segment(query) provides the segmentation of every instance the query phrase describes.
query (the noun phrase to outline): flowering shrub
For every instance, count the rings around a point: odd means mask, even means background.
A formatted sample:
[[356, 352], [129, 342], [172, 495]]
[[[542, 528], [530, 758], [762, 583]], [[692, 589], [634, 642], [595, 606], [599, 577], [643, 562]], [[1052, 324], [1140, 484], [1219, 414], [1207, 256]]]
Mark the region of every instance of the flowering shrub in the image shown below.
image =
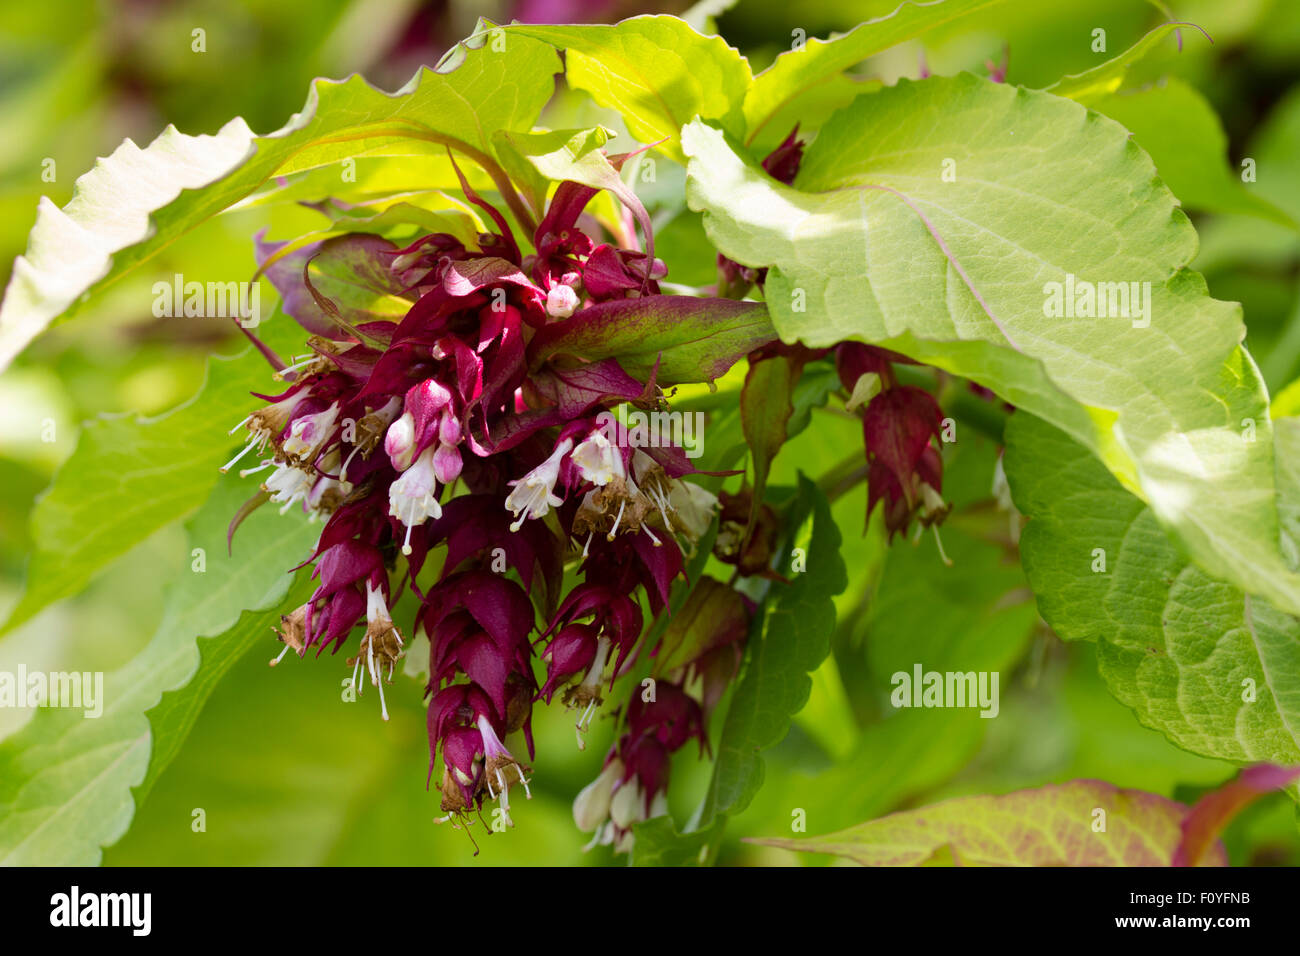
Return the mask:
[[[924, 781], [882, 782], [874, 819], [825, 840], [807, 838], [797, 805], [792, 838], [764, 833], [767, 845], [834, 852], [871, 864], [925, 863], [941, 850], [989, 863], [1224, 863], [1216, 835], [1237, 806], [1295, 782], [1300, 597], [1291, 417], [1271, 416], [1264, 382], [1244, 346], [1240, 307], [1212, 298], [1190, 264], [1197, 236], [1147, 154], [1098, 110], [1155, 38], [1041, 91], [1015, 85], [1007, 58], [984, 73], [857, 85], [845, 69], [978, 4], [921, 4], [783, 54], [761, 74], [720, 38], [663, 15], [589, 27], [488, 24], [394, 95], [356, 78], [315, 82], [306, 107], [278, 132], [257, 137], [239, 120], [204, 138], [169, 131], [142, 152], [129, 143], [87, 176], [65, 211], [45, 205], [0, 309], [0, 357], [8, 361], [49, 323], [219, 211], [289, 200], [327, 218], [322, 229], [254, 240], [255, 273], [279, 303], [264, 321], [251, 293], [228, 315], [250, 346], [235, 360], [214, 360], [199, 398], [158, 423], [113, 425], [151, 436], [118, 483], [130, 506], [57, 557], [40, 541], [12, 627], [77, 589], [134, 541], [195, 511], [196, 554], [219, 542], [219, 579], [177, 599], [184, 640], [221, 633], [236, 652], [156, 677], [165, 704], [151, 714], [154, 756], [131, 782], [147, 791], [190, 729], [170, 703], [195, 711], [251, 636], [278, 636], [277, 681], [305, 681], [290, 655], [337, 669], [346, 701], [366, 700], [384, 722], [412, 674], [422, 683], [432, 815], [471, 837], [528, 825], [518, 806], [565, 759], [534, 739], [543, 710], [566, 710], [578, 751], [605, 737], [570, 794], [576, 828], [635, 863], [709, 862], [764, 782], [763, 760], [807, 704], [888, 736], [911, 707], [975, 718], [935, 731], [953, 741], [1002, 713], [1001, 693], [1042, 663], [1048, 627], [1066, 641], [1093, 641], [1106, 687], [1149, 728], [1197, 756], [1257, 767], [1193, 810], [1160, 794], [1086, 780], [940, 804], [932, 817], [884, 816]], [[88, 435], [37, 512], [66, 517], [117, 439]], [[1038, 827], [1009, 858], [988, 854], [976, 831], [1011, 810]], [[568, 97], [609, 125], [545, 129], [557, 74]], [[847, 704], [820, 689], [833, 665], [835, 680], [870, 688]], [[423, 189], [397, 183], [395, 157], [421, 161]], [[1254, 212], [1294, 229], [1289, 214], [1261, 199]], [[168, 480], [144, 493], [135, 476], [157, 465]], [[899, 833], [929, 826], [913, 847], [893, 853]], [[799, 457], [811, 448], [834, 451], [830, 469]], [[379, 160], [376, 174], [358, 184], [356, 160]], [[90, 853], [120, 833], [89, 834]], [[874, 759], [864, 735], [857, 768]], [[690, 819], [671, 810], [698, 798]]]

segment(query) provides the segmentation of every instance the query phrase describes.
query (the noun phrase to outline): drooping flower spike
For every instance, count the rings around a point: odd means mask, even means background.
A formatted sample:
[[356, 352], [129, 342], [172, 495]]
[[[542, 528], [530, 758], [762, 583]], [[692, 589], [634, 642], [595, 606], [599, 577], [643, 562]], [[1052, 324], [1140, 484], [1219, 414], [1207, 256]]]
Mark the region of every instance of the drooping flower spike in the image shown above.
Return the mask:
[[942, 498], [942, 458], [935, 443], [942, 437], [943, 413], [933, 396], [919, 386], [899, 385], [891, 364], [909, 361], [893, 352], [857, 343], [844, 343], [837, 347], [837, 365], [842, 383], [850, 395], [845, 407], [862, 415], [864, 443], [868, 464], [868, 517], [880, 503], [888, 536], [906, 532], [912, 521], [933, 529], [942, 558], [947, 562], [937, 528], [951, 508]]

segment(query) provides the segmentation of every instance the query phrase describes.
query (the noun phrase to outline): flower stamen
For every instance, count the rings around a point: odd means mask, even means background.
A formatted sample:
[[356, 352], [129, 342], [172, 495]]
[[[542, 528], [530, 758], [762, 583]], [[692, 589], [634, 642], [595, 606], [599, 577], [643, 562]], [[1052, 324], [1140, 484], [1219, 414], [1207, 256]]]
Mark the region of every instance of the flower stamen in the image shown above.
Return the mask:
[[227, 473], [231, 468], [251, 450], [259, 445], [259, 441], [256, 438], [251, 441], [238, 453], [228, 462], [218, 470], [223, 474]]

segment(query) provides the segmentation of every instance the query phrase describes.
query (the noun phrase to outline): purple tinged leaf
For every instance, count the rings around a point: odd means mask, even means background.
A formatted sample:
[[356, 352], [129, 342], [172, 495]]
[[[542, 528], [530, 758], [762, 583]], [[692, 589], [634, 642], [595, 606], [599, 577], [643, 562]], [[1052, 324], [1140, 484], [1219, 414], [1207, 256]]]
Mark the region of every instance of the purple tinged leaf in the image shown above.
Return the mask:
[[535, 371], [548, 362], [554, 366], [617, 357], [620, 365], [633, 376], [647, 376], [658, 360], [658, 381], [664, 385], [706, 382], [720, 377], [743, 356], [776, 338], [765, 306], [760, 303], [686, 296], [660, 295], [610, 301], [589, 306], [568, 319], [539, 328], [529, 347], [529, 365]]
[[[633, 695], [628, 705], [627, 721], [628, 731], [626, 738], [635, 741], [649, 737], [658, 742], [668, 752], [676, 751], [692, 738], [698, 739], [701, 755], [709, 749], [709, 743], [705, 731], [702, 711], [698, 703], [679, 686], [668, 682], [662, 682], [657, 685], [655, 698], [649, 701], [641, 694]], [[643, 784], [650, 790], [649, 782], [643, 779]], [[665, 765], [661, 770], [666, 774], [667, 769]], [[657, 758], [653, 764], [661, 764]], [[628, 760], [629, 765], [635, 760]]]
[[626, 373], [615, 359], [606, 359], [570, 369], [543, 369], [532, 377], [529, 383], [530, 391], [554, 406], [565, 421], [579, 417], [596, 404], [610, 400], [631, 401], [646, 397], [647, 386]]
[[788, 423], [794, 411], [792, 397], [803, 363], [796, 357], [785, 354], [776, 354], [751, 363], [740, 396], [740, 408], [743, 434], [750, 449], [754, 472], [754, 485], [746, 537], [747, 542], [761, 506], [772, 462], [787, 438]]
[[233, 538], [238, 528], [246, 518], [270, 499], [270, 492], [262, 490], [255, 494], [242, 504], [229, 523], [227, 531], [228, 554], [233, 556]]
[[383, 560], [381, 553], [375, 548], [354, 540], [349, 539], [327, 548], [318, 556], [312, 576], [320, 580], [322, 588], [330, 593], [367, 578], [374, 572], [382, 568]]
[[[868, 866], [918, 866], [943, 858], [947, 851], [956, 865], [997, 866], [1167, 866], [1182, 836], [1182, 824], [1189, 811], [1185, 805], [1146, 791], [1119, 788], [1097, 780], [1079, 780], [996, 796], [983, 795], [955, 798], [917, 809], [898, 812], [826, 836], [803, 839], [748, 839], [749, 843], [842, 856]], [[1202, 859], [1202, 865], [1225, 866], [1228, 860], [1222, 845], [1217, 845]]]
[[646, 397], [647, 386], [630, 376], [612, 358], [569, 369], [544, 368], [530, 376], [525, 386], [530, 400], [535, 403], [544, 403], [546, 407], [527, 410], [498, 420], [489, 435], [482, 435], [481, 423], [476, 420], [471, 421], [471, 429], [477, 428], [479, 433], [470, 435], [474, 444], [485, 453], [495, 453], [511, 449], [543, 429], [564, 425], [581, 416], [596, 405], [610, 400], [631, 401]]
[[654, 676], [665, 675], [694, 663], [716, 649], [742, 641], [748, 629], [749, 616], [741, 596], [737, 591], [712, 577], [704, 576], [698, 581], [684, 604], [670, 619], [658, 647]]
[[938, 438], [942, 432], [943, 413], [933, 396], [923, 389], [913, 386], [900, 386], [879, 392], [868, 404], [863, 423], [864, 437], [867, 452], [892, 472], [900, 482], [908, 481], [932, 438]]
[[311, 333], [338, 340], [356, 337], [356, 326], [375, 321], [398, 322], [411, 308], [411, 299], [404, 297], [402, 284], [389, 267], [398, 248], [382, 237], [360, 233], [340, 236], [303, 246], [277, 258], [276, 253], [290, 244], [264, 240], [265, 230], [256, 237], [256, 256], [260, 270], [273, 284], [283, 300], [283, 310]]
[[595, 657], [598, 639], [594, 624], [574, 623], [563, 628], [550, 641], [543, 656], [547, 663], [547, 680], [538, 693], [538, 698], [549, 703], [560, 686], [573, 677], [586, 672]]
[[576, 243], [580, 245], [583, 252], [590, 247], [590, 239], [575, 228], [587, 205], [600, 190], [570, 180], [561, 182], [557, 188], [548, 206], [546, 215], [539, 225], [536, 234], [536, 245], [540, 254], [545, 256]]
[[511, 661], [486, 634], [478, 634], [459, 643], [456, 650], [457, 661], [469, 679], [485, 691], [499, 714], [504, 715], [507, 709], [506, 684], [511, 672], [510, 667]]
[[446, 541], [446, 552], [443, 567], [444, 573], [454, 572], [466, 561], [498, 547], [504, 549], [507, 566], [517, 571], [525, 588], [532, 592], [534, 573], [540, 569], [548, 595], [555, 595], [561, 586], [564, 546], [543, 521], [527, 521], [518, 532], [510, 532], [511, 516], [499, 496], [492, 494], [473, 494], [454, 497], [444, 506], [442, 517], [430, 522], [428, 534], [431, 545]]

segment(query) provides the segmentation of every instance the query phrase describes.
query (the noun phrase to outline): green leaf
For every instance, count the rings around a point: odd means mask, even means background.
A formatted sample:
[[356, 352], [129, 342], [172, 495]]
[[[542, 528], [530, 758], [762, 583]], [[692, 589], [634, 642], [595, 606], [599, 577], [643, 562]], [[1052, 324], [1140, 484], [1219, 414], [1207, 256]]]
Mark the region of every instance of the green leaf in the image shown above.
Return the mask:
[[807, 365], [795, 386], [792, 399], [793, 411], [787, 425], [787, 440], [801, 433], [810, 424], [812, 409], [824, 407], [831, 392], [840, 387], [841, 383], [833, 362], [821, 361], [811, 363]]
[[8, 632], [53, 602], [78, 593], [99, 571], [158, 529], [191, 513], [208, 497], [220, 477], [219, 469], [230, 456], [233, 440], [226, 433], [250, 403], [249, 390], [264, 390], [270, 380], [270, 369], [251, 348], [233, 359], [214, 357], [209, 362], [206, 380], [194, 397], [181, 406], [152, 420], [125, 416], [88, 423], [73, 454], [59, 470], [49, 490], [37, 503], [31, 519], [35, 548], [27, 567], [27, 589], [3, 628]]
[[834, 111], [875, 86], [855, 82], [840, 74], [854, 65], [897, 44], [970, 13], [996, 5], [1003, 0], [942, 0], [936, 3], [900, 3], [891, 14], [862, 23], [849, 32], [828, 40], [810, 38], [803, 47], [783, 52], [770, 67], [756, 76], [744, 98], [745, 144], [766, 151], [786, 136], [797, 121], [805, 129], [815, 129]]
[[1273, 109], [1263, 126], [1248, 144], [1248, 155], [1258, 161], [1258, 187], [1265, 197], [1288, 211], [1293, 218], [1300, 219], [1300, 172], [1294, 159], [1300, 140], [1300, 89], [1291, 88]]
[[1206, 574], [1183, 555], [1141, 501], [1124, 490], [1083, 447], [1039, 420], [1019, 412], [1008, 423], [1005, 468], [1017, 507], [1029, 518], [1020, 539], [1023, 564], [1043, 616], [1063, 639], [1096, 641], [1099, 668], [1112, 693], [1134, 711], [1140, 721], [1191, 752], [1239, 763], [1267, 761], [1285, 764], [1300, 763], [1300, 622], [1266, 603]]
[[696, 116], [721, 122], [724, 127], [739, 136], [743, 125], [742, 102], [753, 78], [747, 60], [718, 36], [704, 37], [679, 18], [667, 15], [637, 16], [613, 25], [562, 26], [513, 24], [507, 32], [544, 41], [566, 50], [566, 76], [570, 86], [588, 92], [597, 103], [620, 112], [633, 136], [645, 143], [663, 142], [658, 148], [674, 159], [684, 162], [679, 139], [680, 128]]
[[[312, 548], [317, 531], [308, 523], [275, 514], [277, 529], [270, 520], [244, 522], [236, 536], [237, 571], [223, 587], [227, 606], [270, 606], [269, 612], [245, 615], [222, 633], [198, 632], [196, 636], [209, 638], [198, 643], [189, 663], [189, 674], [176, 689], [164, 693], [156, 706], [148, 712], [152, 750], [145, 779], [135, 790], [136, 804], [142, 804], [160, 775], [176, 757], [216, 686], [246, 653], [262, 645], [271, 659], [284, 648], [272, 636], [283, 609], [301, 606], [309, 599], [314, 588], [307, 571], [278, 575], [275, 561], [296, 560], [295, 546], [300, 546], [300, 554]], [[255, 580], [260, 575], [272, 584], [269, 593], [257, 595]], [[268, 538], [254, 528], [273, 528], [275, 535]], [[214, 525], [207, 533], [213, 535], [219, 530]], [[296, 521], [300, 527], [284, 527]], [[215, 535], [211, 543], [220, 544]], [[273, 597], [288, 593], [288, 598]]]
[[721, 838], [725, 822], [724, 818], [717, 819], [707, 828], [678, 833], [672, 819], [667, 816], [659, 816], [635, 825], [635, 841], [629, 855], [629, 865], [641, 867], [654, 867], [700, 865], [707, 863], [717, 841]]
[[[469, 223], [470, 217], [461, 197], [457, 168], [473, 188], [491, 197], [496, 188], [494, 180], [473, 163], [455, 162], [444, 151], [438, 154], [423, 153], [416, 155], [363, 155], [349, 158], [355, 165], [331, 164], [273, 179], [263, 184], [253, 194], [237, 203], [230, 211], [305, 203], [330, 216], [367, 215], [367, 207], [378, 207], [390, 202], [439, 193]], [[515, 160], [500, 151], [502, 130], [491, 137], [501, 163], [513, 177], [515, 169], [508, 165]], [[467, 239], [475, 239], [480, 229], [471, 225]], [[362, 206], [349, 209], [343, 203], [358, 203]]]
[[[1278, 548], [1271, 437], [1263, 388], [1253, 362], [1241, 347], [1240, 307], [1208, 298], [1203, 279], [1185, 268], [1195, 252], [1196, 234], [1125, 129], [1069, 100], [964, 76], [908, 82], [859, 99], [824, 128], [806, 154], [796, 188], [784, 187], [738, 156], [720, 132], [695, 121], [683, 133], [689, 154], [688, 199], [722, 253], [749, 266], [770, 266], [765, 291], [773, 323], [783, 339], [821, 347], [848, 338], [872, 342], [984, 384], [1017, 406], [1052, 422], [1092, 449], [1128, 488], [1141, 494], [1209, 572], [1267, 596], [1281, 607], [1300, 612], [1300, 577], [1290, 571]], [[1150, 310], [1139, 316], [1086, 319], [1049, 316], [1049, 282], [1066, 284], [1071, 276], [1088, 283], [1150, 283]], [[1253, 423], [1255, 441], [1243, 440], [1246, 421]]]
[[[788, 731], [791, 717], [801, 709], [811, 689], [810, 674], [827, 655], [835, 621], [834, 597], [847, 585], [847, 573], [840, 553], [841, 535], [824, 496], [809, 479], [801, 477], [794, 512], [786, 519], [790, 528], [796, 529], [786, 563], [776, 569], [793, 577], [791, 585], [774, 585], [762, 609], [741, 677], [734, 692], [718, 744], [714, 776], [704, 818], [742, 811], [763, 781], [763, 765], [760, 752], [778, 743]], [[800, 548], [807, 568], [791, 572], [790, 560]]]
[[[1068, 75], [1046, 88], [1046, 92], [1076, 100], [1093, 107], [1096, 100], [1118, 91], [1123, 84], [1129, 70], [1156, 49], [1168, 35], [1188, 27], [1200, 31], [1195, 24], [1174, 22], [1157, 25], [1135, 43], [1120, 54], [1091, 69], [1078, 74]], [[1208, 40], [1208, 35], [1199, 31]]]
[[[763, 156], [774, 150], [797, 127], [802, 139], [809, 139], [808, 134], [820, 129], [838, 110], [846, 106], [858, 97], [876, 92], [885, 86], [881, 80], [870, 78], [860, 78], [841, 73], [827, 76], [817, 81], [815, 85], [790, 93], [788, 98], [779, 103], [776, 109], [746, 135], [745, 144], [755, 156]], [[766, 74], [759, 75], [755, 82]]]
[[1168, 77], [1156, 85], [1134, 90], [1121, 90], [1129, 69], [1152, 52], [1169, 33], [1195, 24], [1169, 23], [1157, 26], [1124, 53], [1085, 73], [1067, 76], [1045, 91], [1070, 98], [1117, 120], [1133, 133], [1139, 145], [1151, 155], [1164, 181], [1187, 207], [1222, 213], [1238, 213], [1267, 219], [1294, 229], [1298, 224], [1289, 214], [1247, 186], [1227, 168], [1227, 137], [1213, 108], [1197, 90], [1176, 77]]
[[[253, 635], [273, 645], [269, 632], [293, 578], [284, 572], [307, 556], [317, 529], [297, 518], [284, 517], [265, 508], [247, 519], [236, 538], [234, 556], [226, 555], [226, 525], [252, 484], [229, 475], [189, 525], [191, 547], [204, 549], [205, 572], [195, 572], [197, 557], [192, 551], [178, 557], [187, 567], [169, 597], [163, 620], [147, 646], [120, 670], [104, 675], [103, 714], [88, 720], [78, 711], [43, 709], [20, 732], [0, 743], [0, 865], [87, 865], [99, 862], [100, 848], [116, 841], [126, 831], [136, 807], [130, 789], [144, 780], [146, 792], [157, 773], [150, 770], [151, 726], [145, 715], [165, 691], [181, 688], [193, 678], [200, 662], [195, 636], [223, 635], [209, 653], [218, 668], [230, 666], [221, 653], [242, 645], [233, 635]], [[172, 697], [155, 716], [159, 768], [174, 755], [213, 682], [209, 674], [190, 693]]]
[[4, 368], [55, 317], [71, 307], [86, 290], [112, 273], [115, 253], [146, 240], [153, 231], [148, 213], [169, 205], [188, 190], [200, 190], [251, 158], [253, 135], [241, 118], [227, 123], [216, 135], [186, 136], [170, 126], [143, 151], [129, 140], [77, 180], [73, 197], [62, 210], [43, 196], [25, 254], [17, 258], [0, 307], [0, 368]]
[[1274, 423], [1278, 515], [1281, 526], [1281, 546], [1290, 566], [1294, 569], [1300, 562], [1300, 418], [1279, 418]]
[[392, 237], [400, 233], [411, 237], [436, 232], [451, 233], [468, 247], [473, 246], [478, 236], [477, 225], [469, 215], [457, 210], [436, 212], [405, 202], [393, 202], [380, 208], [380, 203], [373, 206], [345, 206], [334, 201], [316, 203], [312, 206], [331, 220], [332, 227], [304, 234], [277, 246], [275, 253], [260, 266], [263, 270], [307, 245], [351, 234], [362, 233]]
[[[899, 812], [831, 835], [806, 839], [754, 839], [747, 842], [799, 851], [831, 853], [867, 866], [914, 866], [943, 861], [965, 866], [1168, 866], [1181, 837], [1181, 824], [1189, 809], [1182, 804], [1144, 791], [1118, 788], [1100, 781], [1081, 780], [996, 796], [961, 797], [918, 809]], [[1220, 843], [1204, 860], [1205, 865], [1227, 866], [1226, 852]], [[1104, 829], [1095, 829], [1097, 820], [1104, 819]]]
[[[850, 587], [839, 600], [840, 622], [833, 644], [839, 672], [863, 725], [843, 752], [822, 744], [838, 760], [832, 767], [813, 771], [797, 768], [773, 775], [744, 821], [750, 835], [766, 835], [788, 827], [791, 808], [804, 809], [808, 828], [818, 833], [836, 829], [891, 811], [944, 783], [975, 757], [987, 736], [991, 743], [1013, 718], [1007, 709], [1015, 698], [1018, 669], [1038, 619], [1030, 593], [1008, 537], [1008, 517], [990, 506], [989, 494], [997, 452], [994, 442], [960, 432], [958, 442], [944, 446], [944, 495], [955, 507], [940, 531], [953, 567], [945, 567], [930, 534], [912, 546], [900, 542], [885, 551], [877, 582], [855, 576], [867, 556], [850, 552], [853, 535], [847, 535], [842, 549], [850, 561]], [[984, 707], [894, 708], [889, 705], [896, 673], [911, 675], [918, 662], [926, 672], [998, 672], [998, 720], [981, 717]], [[1131, 724], [1131, 718], [1102, 691], [1103, 695]], [[804, 727], [821, 742], [815, 727]], [[1173, 749], [1153, 733], [1160, 746]], [[842, 528], [853, 520], [840, 517]]]
[[229, 122], [217, 136], [189, 137], [170, 128], [143, 151], [129, 141], [78, 180], [74, 197], [63, 211], [43, 200], [25, 257], [18, 258], [0, 310], [0, 369], [53, 319], [70, 308], [85, 292], [110, 284], [207, 219], [248, 196], [270, 178], [334, 163], [359, 154], [377, 155], [454, 150], [476, 161], [494, 177], [522, 223], [530, 219], [493, 156], [491, 135], [496, 130], [529, 128], [552, 93], [551, 77], [560, 65], [554, 51], [544, 44], [516, 36], [499, 52], [493, 42], [474, 49], [461, 45], [457, 68], [448, 73], [423, 70], [396, 94], [382, 93], [356, 74], [342, 81], [315, 79], [303, 108], [281, 130], [257, 137], [240, 118]]
[[[539, 215], [546, 208], [547, 196], [551, 183], [530, 158], [521, 152], [515, 137], [523, 134], [507, 130], [500, 130], [492, 135], [494, 148], [504, 170], [523, 195], [530, 208], [537, 211]], [[472, 247], [474, 242], [466, 247]]]

